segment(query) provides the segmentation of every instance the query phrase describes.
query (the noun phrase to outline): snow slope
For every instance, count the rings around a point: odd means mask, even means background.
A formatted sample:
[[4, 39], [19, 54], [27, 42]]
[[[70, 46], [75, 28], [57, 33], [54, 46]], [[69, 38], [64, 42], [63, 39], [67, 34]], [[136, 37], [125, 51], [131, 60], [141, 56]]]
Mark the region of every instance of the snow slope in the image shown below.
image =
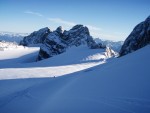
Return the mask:
[[36, 62], [37, 56], [39, 49], [40, 48], [25, 48], [21, 50], [5, 51], [0, 51], [0, 79], [11, 79], [22, 78], [47, 77], [51, 77], [64, 75], [82, 70], [101, 64], [105, 63], [105, 61], [108, 57], [104, 49], [89, 49], [89, 48], [85, 46], [80, 46], [82, 47], [72, 47], [67, 50], [67, 52], [51, 58]]
[[[150, 73], [149, 69], [150, 61], [149, 62], [150, 54], [150, 46], [147, 46], [133, 53], [117, 59], [111, 60], [104, 64], [84, 70], [83, 70], [64, 76], [53, 78], [26, 79], [6, 80], [0, 80], [0, 113], [149, 113], [150, 111]], [[0, 73], [3, 72], [4, 74], [8, 74], [2, 71], [6, 69], [2, 69]], [[12, 75], [11, 71], [8, 75]], [[76, 59], [76, 56], [72, 57]], [[22, 73], [19, 74], [22, 75]]]

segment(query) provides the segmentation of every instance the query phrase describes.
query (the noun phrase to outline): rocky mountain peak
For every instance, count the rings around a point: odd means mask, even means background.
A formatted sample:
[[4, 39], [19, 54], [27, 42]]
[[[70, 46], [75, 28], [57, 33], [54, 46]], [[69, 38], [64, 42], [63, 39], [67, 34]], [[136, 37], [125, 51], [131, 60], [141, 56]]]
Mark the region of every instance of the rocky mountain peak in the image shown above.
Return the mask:
[[41, 29], [32, 33], [28, 36], [24, 37], [23, 41], [21, 43], [22, 45], [27, 46], [34, 44], [40, 44], [40, 51], [37, 60], [40, 60], [48, 58], [61, 53], [65, 52], [68, 47], [84, 45], [86, 45], [91, 49], [103, 48], [104, 50], [104, 46], [101, 45], [103, 44], [97, 44], [92, 37], [93, 36], [90, 36], [89, 30], [86, 26], [80, 25], [75, 25], [75, 26], [71, 28], [71, 29], [67, 31], [63, 31], [62, 27], [60, 26], [54, 31], [53, 32], [47, 27]]
[[80, 28], [84, 26], [80, 24], [76, 24], [78, 25], [73, 26], [71, 30], [79, 29]]
[[73, 28], [72, 26], [72, 30], [71, 28], [70, 31], [75, 31], [73, 32], [80, 31], [81, 31], [88, 35], [90, 35], [89, 30], [87, 27], [79, 24], [77, 26], [76, 24]]
[[63, 30], [62, 26], [59, 26], [55, 31], [59, 33], [63, 33]]
[[145, 21], [148, 22], [150, 22], [150, 16], [148, 16]]
[[88, 28], [83, 26], [84, 25], [77, 25], [73, 27], [70, 30], [66, 31], [65, 29], [64, 33], [61, 26], [56, 29], [56, 30], [49, 34], [45, 40], [43, 45], [40, 49], [39, 55], [38, 56], [38, 60], [40, 60], [51, 57], [58, 54], [65, 52], [68, 47], [75, 46], [86, 45], [90, 48], [94, 49], [98, 48], [102, 48], [101, 47], [100, 45], [96, 45], [96, 43], [90, 35]]
[[135, 27], [131, 33], [127, 38], [124, 43], [120, 51], [120, 56], [122, 56], [137, 50], [147, 45], [148, 44], [150, 44], [150, 15], [146, 20], [140, 23]]
[[35, 44], [43, 43], [46, 38], [47, 37], [50, 32], [51, 34], [51, 30], [47, 27], [43, 28], [37, 31], [35, 31], [29, 35], [25, 37], [24, 38], [20, 43], [22, 45], [27, 46]]

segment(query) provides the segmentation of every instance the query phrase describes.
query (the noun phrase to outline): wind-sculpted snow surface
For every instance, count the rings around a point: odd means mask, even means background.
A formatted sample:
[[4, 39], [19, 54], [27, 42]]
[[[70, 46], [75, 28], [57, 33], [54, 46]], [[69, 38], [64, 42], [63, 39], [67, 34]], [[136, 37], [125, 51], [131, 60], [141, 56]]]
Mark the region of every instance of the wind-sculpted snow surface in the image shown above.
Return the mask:
[[122, 56], [137, 50], [149, 44], [150, 44], [150, 15], [146, 20], [138, 24], [133, 30], [129, 36], [128, 36], [123, 45], [120, 52], [120, 56]]
[[[150, 81], [149, 70], [150, 60], [149, 62], [150, 54], [150, 46], [147, 46], [131, 54], [113, 60], [109, 60], [108, 62], [102, 65], [98, 65], [94, 67], [69, 74], [65, 76], [48, 78], [28, 79], [4, 80], [0, 80], [0, 113], [62, 113], [122, 113], [150, 113]], [[87, 57], [82, 61], [90, 61], [98, 59], [95, 55]], [[52, 61], [58, 61], [58, 56], [61, 58], [63, 54], [65, 55], [67, 52], [64, 53], [48, 60], [53, 59]], [[32, 72], [41, 75], [46, 73]], [[74, 54], [74, 58], [76, 59], [80, 58]], [[46, 58], [46, 60], [39, 61], [44, 63], [45, 65], [44, 61], [48, 63]], [[8, 71], [9, 75], [11, 75], [14, 73]], [[20, 77], [23, 73], [23, 72], [15, 71], [20, 73]], [[90, 51], [87, 49], [83, 48], [84, 51]], [[89, 52], [82, 54], [83, 55], [88, 54]], [[46, 71], [50, 71], [48, 67]], [[28, 68], [32, 70], [34, 68]], [[77, 65], [78, 69], [80, 67]]]

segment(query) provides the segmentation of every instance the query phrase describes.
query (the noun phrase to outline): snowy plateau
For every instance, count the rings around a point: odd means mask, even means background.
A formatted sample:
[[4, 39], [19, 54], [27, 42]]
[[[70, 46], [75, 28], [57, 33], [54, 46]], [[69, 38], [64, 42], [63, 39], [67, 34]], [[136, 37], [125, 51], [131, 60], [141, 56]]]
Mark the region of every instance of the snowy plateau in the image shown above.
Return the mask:
[[[82, 45], [78, 47], [73, 46], [67, 49], [67, 51], [63, 53], [50, 58], [45, 59], [37, 62], [36, 60], [39, 52], [40, 47], [28, 47], [20, 46], [17, 44], [21, 39], [17, 39], [16, 43], [15, 45], [13, 41], [3, 39], [0, 43], [2, 50], [0, 50], [0, 113], [150, 113], [150, 67], [149, 69], [150, 61], [150, 44], [134, 52], [124, 56], [120, 57], [111, 57], [105, 49], [90, 49], [86, 46]], [[117, 45], [113, 48], [120, 46]]]

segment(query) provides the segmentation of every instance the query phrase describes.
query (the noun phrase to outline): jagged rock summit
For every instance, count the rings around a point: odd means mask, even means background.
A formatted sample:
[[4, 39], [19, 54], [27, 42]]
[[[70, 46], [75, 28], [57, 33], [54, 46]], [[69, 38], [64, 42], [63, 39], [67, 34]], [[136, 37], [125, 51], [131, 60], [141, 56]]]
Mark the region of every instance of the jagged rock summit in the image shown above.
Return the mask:
[[149, 44], [150, 44], [150, 15], [146, 20], [140, 23], [135, 27], [131, 33], [127, 38], [124, 43], [120, 51], [120, 56], [122, 56], [137, 50]]
[[37, 60], [40, 60], [48, 58], [61, 53], [65, 52], [65, 51], [67, 47], [67, 45], [63, 39], [62, 40], [63, 34], [61, 28], [62, 27], [58, 27], [56, 30], [49, 34], [45, 40], [44, 40], [43, 44], [40, 48], [39, 54]]
[[62, 27], [58, 27], [55, 31], [51, 32], [44, 41], [43, 46], [41, 46], [40, 51], [38, 57], [37, 61], [38, 60], [40, 60], [48, 58], [61, 53], [65, 52], [68, 47], [84, 45], [86, 45], [90, 48], [100, 48], [101, 46], [97, 44], [96, 43], [90, 35], [88, 28], [82, 25], [77, 25], [75, 26], [71, 29], [68, 31], [65, 30], [63, 33]]
[[86, 45], [87, 46], [91, 49], [104, 48], [106, 47], [99, 43], [99, 44], [96, 43], [90, 34], [89, 30], [86, 26], [80, 25], [76, 25], [69, 30], [68, 31], [64, 30], [63, 29], [60, 25], [56, 30], [52, 31], [47, 27], [39, 30], [32, 33], [28, 36], [24, 37], [23, 41], [21, 41], [20, 45], [28, 46], [36, 44], [40, 44], [40, 49], [39, 54], [37, 60], [40, 60], [48, 58], [58, 54], [60, 54], [66, 51], [67, 48], [74, 46]]
[[51, 33], [51, 31], [48, 27], [44, 27], [46, 28], [43, 28], [37, 31], [35, 31], [29, 35], [25, 37], [24, 38], [20, 43], [20, 45], [27, 46], [34, 45], [35, 44], [39, 44], [43, 43], [49, 33]]

